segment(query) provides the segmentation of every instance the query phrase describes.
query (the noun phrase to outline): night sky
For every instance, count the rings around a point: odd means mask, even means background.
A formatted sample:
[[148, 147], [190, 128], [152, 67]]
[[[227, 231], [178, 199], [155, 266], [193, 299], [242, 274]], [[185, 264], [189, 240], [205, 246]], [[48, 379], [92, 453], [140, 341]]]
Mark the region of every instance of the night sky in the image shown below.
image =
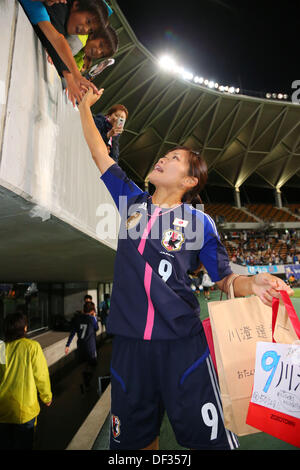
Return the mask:
[[294, 80], [300, 80], [299, 56], [300, 52], [300, 4], [297, 0], [280, 2], [265, 0], [188, 0], [184, 1], [172, 0], [117, 0], [120, 7], [140, 42], [157, 58], [167, 53], [175, 58], [176, 62], [194, 74], [217, 82], [223, 85], [235, 86], [248, 91], [285, 93], [289, 94], [293, 92], [291, 85]]

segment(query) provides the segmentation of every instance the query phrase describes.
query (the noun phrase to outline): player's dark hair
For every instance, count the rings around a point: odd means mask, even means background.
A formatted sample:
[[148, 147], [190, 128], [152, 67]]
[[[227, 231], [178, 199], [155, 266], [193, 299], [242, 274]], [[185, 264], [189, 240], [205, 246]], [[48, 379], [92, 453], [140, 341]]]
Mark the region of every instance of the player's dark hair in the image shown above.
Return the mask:
[[5, 342], [11, 342], [15, 340], [20, 339], [26, 336], [25, 328], [28, 324], [27, 317], [22, 313], [15, 313], [13, 314], [9, 314], [4, 320], [4, 338]]
[[92, 300], [92, 296], [88, 294], [84, 296], [84, 301], [87, 301], [85, 300], [90, 299], [91, 302]]
[[84, 313], [88, 314], [95, 311], [95, 304], [92, 302], [86, 302], [83, 308], [84, 312]]
[[208, 170], [207, 165], [204, 159], [198, 151], [195, 151], [185, 146], [178, 146], [168, 151], [168, 153], [177, 150], [184, 150], [188, 153], [189, 159], [189, 171], [188, 176], [192, 176], [197, 178], [198, 182], [196, 186], [195, 186], [185, 193], [182, 199], [182, 202], [191, 204], [191, 205], [195, 206], [198, 204], [202, 204], [202, 200], [200, 194], [204, 188], [206, 184], [208, 177]]
[[99, 25], [99, 29], [104, 29], [108, 26], [109, 20], [109, 14], [108, 9], [106, 5], [103, 1], [104, 0], [73, 0], [77, 2], [77, 10], [80, 11], [86, 11], [90, 12], [94, 14], [98, 17]]

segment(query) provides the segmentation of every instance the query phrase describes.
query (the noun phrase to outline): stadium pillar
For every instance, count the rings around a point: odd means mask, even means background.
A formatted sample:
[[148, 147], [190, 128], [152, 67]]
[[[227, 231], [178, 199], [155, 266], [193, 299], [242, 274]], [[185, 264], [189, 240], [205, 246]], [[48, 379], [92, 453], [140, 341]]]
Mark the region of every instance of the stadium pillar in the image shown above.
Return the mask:
[[241, 208], [241, 204], [240, 193], [239, 188], [235, 188], [234, 195], [235, 202], [235, 206], [238, 208]]
[[279, 188], [276, 188], [274, 192], [275, 198], [275, 206], [279, 208], [282, 208], [282, 203], [281, 192]]

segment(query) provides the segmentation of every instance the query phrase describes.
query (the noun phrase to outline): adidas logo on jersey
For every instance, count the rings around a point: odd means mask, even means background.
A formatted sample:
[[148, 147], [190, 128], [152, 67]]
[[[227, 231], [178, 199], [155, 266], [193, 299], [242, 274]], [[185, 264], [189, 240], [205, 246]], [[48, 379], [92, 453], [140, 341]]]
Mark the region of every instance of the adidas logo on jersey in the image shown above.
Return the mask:
[[147, 203], [145, 202], [141, 204], [138, 208], [138, 209], [142, 209], [147, 211]]

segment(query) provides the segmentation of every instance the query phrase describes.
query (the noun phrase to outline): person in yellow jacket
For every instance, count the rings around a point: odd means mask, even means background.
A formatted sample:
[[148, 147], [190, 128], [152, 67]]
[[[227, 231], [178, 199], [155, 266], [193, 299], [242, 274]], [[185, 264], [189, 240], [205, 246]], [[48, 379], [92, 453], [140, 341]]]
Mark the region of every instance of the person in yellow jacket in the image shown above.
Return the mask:
[[40, 412], [39, 398], [45, 405], [50, 406], [52, 399], [51, 387], [48, 366], [40, 344], [36, 341], [26, 338], [27, 326], [27, 317], [21, 313], [16, 313], [7, 316], [4, 321], [4, 336], [5, 342], [0, 342], [0, 449], [33, 450], [34, 433], [37, 417]]

